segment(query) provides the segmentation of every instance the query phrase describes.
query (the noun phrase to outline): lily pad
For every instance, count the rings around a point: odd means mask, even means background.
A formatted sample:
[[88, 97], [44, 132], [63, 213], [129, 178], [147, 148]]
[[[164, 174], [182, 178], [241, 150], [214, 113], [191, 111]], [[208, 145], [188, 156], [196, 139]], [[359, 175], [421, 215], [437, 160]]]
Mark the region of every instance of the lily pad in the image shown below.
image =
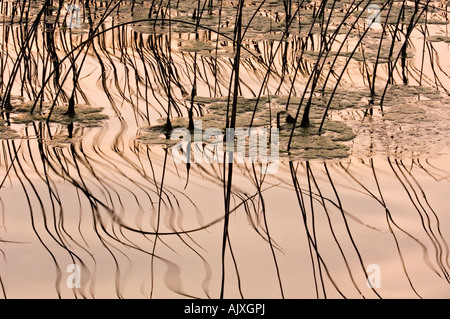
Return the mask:
[[12, 116], [11, 116], [14, 123], [30, 123], [34, 121], [46, 121], [50, 114], [50, 122], [53, 122], [67, 125], [74, 122], [77, 123], [81, 123], [87, 126], [96, 126], [101, 125], [104, 120], [108, 119], [108, 116], [102, 113], [103, 108], [84, 105], [75, 105], [75, 115], [73, 116], [67, 115], [67, 106], [55, 106], [52, 112], [50, 111], [48, 103], [43, 105], [43, 109], [39, 112], [36, 110], [32, 113], [30, 113], [34, 102], [29, 102], [16, 105], [13, 105]]

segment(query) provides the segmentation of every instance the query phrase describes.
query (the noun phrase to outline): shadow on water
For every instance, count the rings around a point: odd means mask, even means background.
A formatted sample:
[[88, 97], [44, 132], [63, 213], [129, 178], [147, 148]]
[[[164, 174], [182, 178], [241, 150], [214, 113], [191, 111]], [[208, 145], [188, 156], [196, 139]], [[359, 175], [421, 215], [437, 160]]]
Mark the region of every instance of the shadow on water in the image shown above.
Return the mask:
[[[0, 1], [1, 190], [0, 195], [0, 284], [2, 297], [97, 298], [346, 298], [449, 297], [450, 275], [446, 192], [449, 182], [447, 125], [450, 120], [447, 65], [442, 58], [448, 52], [447, 4], [441, 1], [312, 1], [201, 1], [191, 3], [169, 0], [140, 3], [133, 1], [83, 1], [78, 4], [53, 1]], [[227, 161], [239, 155], [236, 148], [219, 149], [220, 143], [234, 143], [236, 136], [222, 132], [226, 129], [266, 129], [279, 132], [279, 165], [276, 174], [268, 174], [270, 164], [251, 160]], [[214, 127], [218, 144], [186, 138], [188, 148], [175, 148], [180, 142], [174, 131], [205, 134]], [[216, 161], [194, 161], [208, 152], [214, 153]], [[178, 152], [187, 160], [174, 161]]]

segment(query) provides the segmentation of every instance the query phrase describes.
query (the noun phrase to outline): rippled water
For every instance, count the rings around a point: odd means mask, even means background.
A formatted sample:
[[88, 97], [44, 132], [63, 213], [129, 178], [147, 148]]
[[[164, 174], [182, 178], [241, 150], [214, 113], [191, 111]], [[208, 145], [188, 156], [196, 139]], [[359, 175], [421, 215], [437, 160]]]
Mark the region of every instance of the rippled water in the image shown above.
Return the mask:
[[[95, 27], [108, 2], [91, 3], [90, 12], [83, 11], [81, 29], [45, 29], [42, 21], [25, 57], [21, 59], [11, 92], [12, 112], [1, 112], [0, 263], [1, 297], [8, 298], [220, 298], [420, 298], [450, 298], [449, 228], [450, 153], [448, 56], [446, 6], [436, 0], [412, 31], [406, 57], [398, 61], [382, 105], [380, 101], [390, 70], [388, 53], [376, 64], [379, 30], [368, 31], [362, 46], [351, 54], [365, 26], [350, 32], [351, 18], [338, 34], [317, 82], [322, 86], [330, 73], [326, 88], [313, 94], [310, 129], [298, 128], [290, 155], [287, 151], [290, 123], [280, 125], [280, 162], [277, 174], [264, 174], [265, 163], [233, 163], [232, 182], [227, 175], [231, 167], [220, 163], [174, 163], [170, 146], [177, 141], [165, 140], [163, 125], [169, 112], [172, 124], [186, 127], [192, 100], [194, 117], [206, 126], [224, 128], [236, 52], [232, 39], [236, 7], [228, 1], [213, 1], [215, 7], [205, 14], [196, 33], [193, 7], [182, 3], [158, 14], [172, 15], [172, 20], [145, 21], [150, 3], [136, 4], [131, 15], [132, 3], [122, 2], [96, 30], [89, 29], [89, 15]], [[239, 76], [238, 124], [247, 128], [256, 106], [255, 127], [276, 127], [276, 112], [285, 111], [294, 118], [317, 60], [322, 40], [319, 22], [310, 33], [314, 5], [300, 9], [300, 20], [294, 19], [288, 38], [284, 34], [282, 2], [244, 2], [244, 25], [256, 11], [256, 18], [244, 37]], [[11, 1], [2, 1], [0, 90], [3, 98], [22, 51], [24, 26], [11, 22]], [[60, 86], [52, 75], [45, 88], [41, 112], [29, 113], [40, 92], [43, 81], [54, 69], [54, 63], [58, 63], [63, 92], [56, 96]], [[76, 119], [64, 115], [73, 86], [72, 58], [77, 55]], [[328, 36], [337, 28], [350, 1], [337, 1]], [[340, 73], [343, 77], [330, 105], [322, 136], [317, 130]], [[71, 264], [80, 266], [80, 287], [71, 287]], [[367, 74], [372, 72], [377, 64], [376, 95], [371, 97]], [[414, 4], [409, 4], [398, 36], [403, 40]], [[31, 2], [30, 13], [33, 18], [41, 9], [41, 1]], [[381, 275], [375, 289], [368, 286], [366, 278]], [[393, 17], [385, 37], [391, 40], [396, 21]], [[392, 4], [395, 18], [402, 1]], [[56, 21], [56, 11], [46, 17], [49, 23]], [[218, 41], [215, 31], [220, 20], [222, 31]], [[57, 106], [46, 123], [53, 101]], [[401, 45], [395, 44], [394, 52], [400, 54]], [[76, 46], [90, 42], [88, 50]], [[227, 211], [227, 186], [231, 195]], [[325, 11], [331, 12], [332, 0]]]

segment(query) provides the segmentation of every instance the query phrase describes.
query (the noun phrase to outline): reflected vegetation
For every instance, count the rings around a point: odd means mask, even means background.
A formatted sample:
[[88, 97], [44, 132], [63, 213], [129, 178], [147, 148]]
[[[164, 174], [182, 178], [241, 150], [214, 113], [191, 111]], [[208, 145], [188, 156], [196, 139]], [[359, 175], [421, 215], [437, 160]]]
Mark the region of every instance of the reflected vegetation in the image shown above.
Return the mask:
[[[393, 1], [358, 0], [340, 1], [268, 0], [124, 1], [0, 0], [0, 298], [425, 298], [450, 298], [449, 232], [450, 129], [448, 5], [446, 1]], [[193, 132], [201, 120], [201, 132], [214, 128], [219, 132], [206, 141], [189, 141], [186, 158], [226, 141], [225, 130], [230, 128], [279, 130], [279, 166], [276, 174], [267, 174], [268, 164], [250, 160], [230, 163], [219, 160], [236, 154], [228, 149], [213, 148], [217, 161], [176, 163], [172, 158], [178, 140], [170, 137], [177, 128]], [[71, 264], [80, 266], [80, 286], [70, 286]], [[371, 265], [379, 266], [380, 274], [370, 272]], [[376, 286], [372, 281], [374, 275], [380, 275]]]

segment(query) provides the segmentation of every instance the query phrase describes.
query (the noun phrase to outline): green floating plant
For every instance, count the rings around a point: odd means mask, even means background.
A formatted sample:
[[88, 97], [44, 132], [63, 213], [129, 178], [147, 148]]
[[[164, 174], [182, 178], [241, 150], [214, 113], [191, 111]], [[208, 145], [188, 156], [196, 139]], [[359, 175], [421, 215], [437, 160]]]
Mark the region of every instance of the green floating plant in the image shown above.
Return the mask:
[[[237, 107], [236, 128], [247, 129], [251, 127], [273, 129], [279, 127], [279, 147], [280, 155], [285, 157], [311, 159], [327, 159], [347, 157], [349, 147], [341, 143], [352, 139], [356, 136], [349, 127], [342, 122], [328, 120], [322, 133], [319, 134], [318, 129], [324, 108], [314, 108], [311, 117], [311, 125], [303, 129], [298, 121], [295, 128], [289, 154], [287, 150], [293, 124], [294, 114], [285, 111], [286, 96], [262, 97], [258, 102], [254, 118], [253, 113], [257, 100], [256, 98], [247, 98], [239, 97], [237, 101]], [[188, 129], [188, 118], [180, 117], [172, 120], [172, 131], [168, 131], [164, 123], [166, 119], [161, 119], [157, 125], [149, 126], [141, 129], [136, 139], [141, 143], [149, 145], [158, 145], [173, 146], [181, 140], [176, 136], [172, 136], [173, 131], [178, 128]], [[208, 112], [202, 116], [195, 118], [201, 121], [201, 129], [204, 131], [211, 128], [218, 128], [223, 134], [225, 130], [226, 113], [228, 105], [226, 97], [194, 97], [194, 103], [204, 104]], [[296, 102], [298, 98], [294, 97], [291, 101]], [[189, 97], [185, 98], [190, 101]]]
[[[67, 125], [71, 123], [79, 123], [88, 126], [99, 126], [104, 120], [108, 119], [108, 115], [101, 113], [103, 109], [102, 107], [96, 107], [85, 105], [75, 105], [75, 116], [70, 116], [66, 114], [67, 110], [67, 106], [55, 106], [50, 117], [50, 122]], [[31, 114], [31, 110], [34, 102], [25, 102], [27, 103], [14, 104], [11, 114], [12, 121], [15, 123], [27, 124], [36, 121], [47, 121], [50, 114], [49, 105], [48, 103], [44, 103], [41, 111], [36, 110]]]
[[4, 140], [11, 139], [15, 139], [19, 137], [19, 136], [13, 129], [8, 126], [6, 126], [6, 121], [0, 119], [0, 139]]

